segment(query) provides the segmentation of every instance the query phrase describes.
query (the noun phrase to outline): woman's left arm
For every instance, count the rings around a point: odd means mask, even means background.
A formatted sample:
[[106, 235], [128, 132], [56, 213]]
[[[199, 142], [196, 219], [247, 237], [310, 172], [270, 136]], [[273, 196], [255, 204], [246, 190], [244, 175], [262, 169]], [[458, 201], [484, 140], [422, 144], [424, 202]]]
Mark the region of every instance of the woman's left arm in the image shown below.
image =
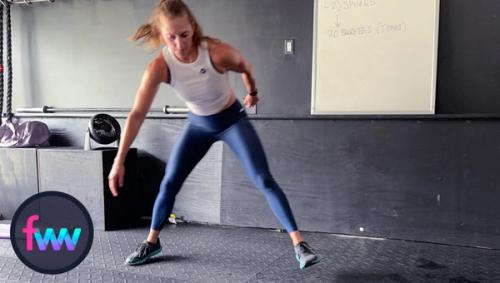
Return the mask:
[[251, 64], [249, 63], [239, 51], [227, 44], [222, 42], [218, 42], [220, 43], [215, 43], [214, 49], [214, 54], [213, 58], [217, 65], [224, 71], [232, 71], [237, 72], [242, 74], [242, 80], [244, 84], [247, 91], [247, 94], [244, 99], [244, 103], [247, 108], [256, 105], [260, 98], [257, 95], [257, 91], [256, 84]]

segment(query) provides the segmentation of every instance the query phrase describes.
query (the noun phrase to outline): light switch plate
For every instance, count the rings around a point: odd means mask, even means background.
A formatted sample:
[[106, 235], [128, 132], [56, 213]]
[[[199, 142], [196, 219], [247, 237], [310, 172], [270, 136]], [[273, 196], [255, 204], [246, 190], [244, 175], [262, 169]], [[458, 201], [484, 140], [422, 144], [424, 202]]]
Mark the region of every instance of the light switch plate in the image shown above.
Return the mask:
[[285, 42], [284, 54], [287, 55], [293, 55], [295, 52], [294, 39], [286, 39]]

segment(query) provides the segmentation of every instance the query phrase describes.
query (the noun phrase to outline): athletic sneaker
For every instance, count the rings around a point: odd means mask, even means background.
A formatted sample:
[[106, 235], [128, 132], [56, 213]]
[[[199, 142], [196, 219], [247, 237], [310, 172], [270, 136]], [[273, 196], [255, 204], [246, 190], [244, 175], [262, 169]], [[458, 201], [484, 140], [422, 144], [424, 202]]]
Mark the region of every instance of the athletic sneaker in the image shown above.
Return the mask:
[[151, 244], [146, 241], [142, 242], [132, 254], [128, 256], [125, 262], [125, 264], [130, 265], [139, 265], [144, 263], [152, 257], [160, 253], [162, 249], [160, 242], [158, 238], [157, 243], [153, 244]]
[[299, 262], [300, 264], [300, 268], [303, 269], [307, 267], [315, 264], [319, 262], [320, 260], [319, 256], [315, 254], [315, 251], [305, 242], [301, 242], [295, 246], [294, 249], [296, 254], [296, 258]]

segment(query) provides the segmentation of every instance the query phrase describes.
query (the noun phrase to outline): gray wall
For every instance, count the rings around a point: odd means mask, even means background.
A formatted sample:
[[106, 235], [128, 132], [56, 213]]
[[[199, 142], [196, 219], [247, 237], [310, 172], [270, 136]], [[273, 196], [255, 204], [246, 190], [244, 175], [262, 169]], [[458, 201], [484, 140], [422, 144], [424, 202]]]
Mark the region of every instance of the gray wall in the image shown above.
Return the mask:
[[[125, 40], [139, 25], [147, 20], [156, 1], [113, 0], [109, 1], [67, 0], [53, 4], [19, 5], [13, 6], [14, 70], [15, 107], [26, 107], [46, 105], [60, 107], [130, 107], [144, 67], [153, 55]], [[313, 0], [210, 0], [187, 0], [208, 35], [221, 38], [242, 51], [255, 67], [257, 80], [263, 100], [258, 109], [259, 114], [286, 117], [295, 117], [309, 114], [312, 59], [313, 15]], [[500, 46], [500, 18], [496, 15], [500, 7], [500, 2], [495, 0], [441, 0], [436, 107], [436, 114], [500, 113], [500, 100], [496, 97], [500, 87], [498, 61]], [[166, 105], [183, 105], [168, 87], [163, 87], [154, 103], [154, 108]], [[283, 53], [284, 39], [296, 39], [296, 55], [286, 57]], [[245, 93], [238, 75], [232, 75], [231, 79], [240, 97]]]
[[[130, 107], [143, 71], [148, 62], [154, 55], [143, 50], [126, 40], [137, 27], [149, 18], [154, 1], [102, 1], [74, 0], [72, 1], [57, 1], [53, 4], [47, 3], [38, 3], [30, 6], [22, 5], [13, 5], [14, 83], [15, 106], [20, 107], [28, 107], [46, 105], [58, 107]], [[166, 87], [155, 101], [155, 106], [180, 103]]]
[[[310, 104], [311, 63], [313, 12], [313, 0], [188, 0], [207, 33], [222, 38], [241, 50], [254, 64], [262, 100], [252, 121], [261, 137], [274, 175], [289, 197], [301, 228], [310, 230], [500, 248], [500, 224], [496, 216], [500, 212], [496, 201], [500, 196], [498, 169], [500, 135], [497, 118], [446, 116], [418, 117], [331, 117], [317, 118], [308, 116]], [[145, 16], [153, 1], [93, 1], [59, 1], [54, 5], [41, 4], [18, 11], [31, 28], [29, 32], [19, 33], [25, 42], [31, 42], [21, 53], [31, 56], [36, 68], [23, 67], [28, 76], [17, 82], [34, 93], [55, 99], [101, 86], [107, 91], [100, 92], [101, 97], [118, 95], [135, 90], [137, 79], [121, 78], [119, 73], [109, 73], [110, 84], [117, 81], [113, 91], [101, 77], [89, 78], [93, 67], [109, 60], [103, 53], [131, 64], [138, 75], [149, 58], [138, 49], [113, 54], [105, 46], [119, 40], [104, 37], [82, 42], [86, 47], [98, 44], [104, 49], [104, 53], [81, 50], [88, 57], [68, 70], [74, 77], [86, 79], [78, 85], [73, 80], [61, 79], [67, 64], [58, 60], [60, 56], [78, 57], [76, 53], [57, 46], [51, 49], [51, 40], [46, 40], [47, 25], [54, 22], [52, 11], [57, 11], [57, 23], [72, 23], [71, 28], [53, 30], [58, 39], [57, 45], [77, 45], [74, 41], [89, 29], [89, 18], [96, 23], [112, 15], [116, 32], [123, 39]], [[459, 17], [467, 11], [479, 19], [498, 7], [497, 1], [443, 0], [440, 36], [437, 106], [444, 113], [485, 113], [500, 112], [499, 101], [494, 94], [499, 78], [493, 76], [500, 62], [492, 60], [491, 65], [475, 69], [484, 76], [473, 76], [469, 68], [461, 67], [465, 56], [457, 46], [478, 47], [482, 54], [494, 55], [498, 50], [495, 44], [489, 44], [490, 34], [499, 34], [498, 17], [482, 19], [492, 28], [486, 33], [480, 33], [474, 41], [457, 43], [456, 39], [479, 30], [458, 29], [455, 25], [469, 25]], [[231, 151], [226, 146], [216, 145], [198, 173], [186, 187], [186, 199], [197, 198], [195, 211], [202, 214], [205, 209], [210, 215], [202, 220], [195, 213], [186, 218], [214, 223], [246, 226], [279, 227], [262, 196], [252, 187]], [[182, 118], [157, 118], [149, 117], [135, 145], [142, 151], [143, 195], [153, 198], [172, 145], [184, 122]], [[83, 146], [83, 135], [88, 117], [70, 118], [41, 115], [37, 118], [49, 123], [53, 134], [53, 145]], [[287, 38], [296, 38], [297, 54], [291, 57], [282, 56], [283, 40]], [[95, 31], [108, 32], [110, 27], [102, 23], [95, 26]], [[464, 92], [457, 80], [471, 87]], [[242, 89], [236, 75], [233, 80], [237, 89]], [[477, 62], [474, 56], [466, 56], [467, 62]], [[489, 86], [484, 84], [483, 77], [492, 80]], [[204, 182], [204, 176], [212, 176], [209, 182]], [[44, 64], [56, 64], [49, 69]], [[207, 202], [200, 201], [210, 195]], [[54, 77], [42, 80], [45, 75]], [[115, 100], [131, 100], [119, 97]]]
[[[148, 61], [157, 53], [148, 53], [126, 40], [138, 26], [148, 20], [155, 1], [117, 1], [101, 1], [67, 0], [52, 4], [42, 3], [30, 6], [14, 5], [13, 25], [15, 69], [14, 89], [16, 98], [13, 104], [18, 107], [33, 107], [45, 105], [57, 107], [131, 107], [143, 71]], [[310, 92], [312, 25], [313, 2], [300, 0], [235, 1], [231, 0], [203, 1], [188, 1], [207, 35], [220, 38], [240, 50], [252, 63], [256, 71], [256, 78], [263, 99], [258, 113], [288, 114], [309, 114], [309, 98], [301, 94]], [[161, 107], [165, 105], [184, 105], [167, 86], [163, 86], [156, 98], [153, 107]], [[295, 57], [284, 57], [283, 52], [284, 41], [288, 38], [296, 39], [297, 53]], [[239, 75], [233, 74], [231, 79], [238, 95], [242, 97], [245, 91]], [[279, 97], [284, 92], [288, 98], [285, 104]], [[286, 14], [281, 11], [288, 6]]]
[[441, 0], [440, 26], [437, 93], [436, 109], [437, 113], [500, 113], [500, 101], [497, 96], [500, 91], [500, 18], [497, 13], [500, 9], [500, 1], [492, 0], [480, 0], [476, 1], [464, 0]]

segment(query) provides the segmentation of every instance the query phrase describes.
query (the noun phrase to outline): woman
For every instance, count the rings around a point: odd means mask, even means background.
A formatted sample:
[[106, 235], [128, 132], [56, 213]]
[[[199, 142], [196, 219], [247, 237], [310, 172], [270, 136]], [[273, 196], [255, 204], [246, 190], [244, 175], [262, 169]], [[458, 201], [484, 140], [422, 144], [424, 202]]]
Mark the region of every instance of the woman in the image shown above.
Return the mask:
[[132, 37], [134, 41], [141, 40], [154, 49], [166, 45], [160, 53], [146, 68], [132, 109], [126, 122], [119, 149], [109, 176], [109, 185], [113, 195], [118, 196], [118, 187], [122, 187], [125, 173], [124, 162], [127, 151], [135, 138], [161, 83], [169, 83], [189, 107], [188, 123], [172, 151], [160, 189], [153, 208], [151, 228], [147, 239], [126, 260], [126, 264], [133, 265], [142, 264], [162, 250], [158, 236], [167, 217], [172, 211], [176, 195], [190, 172], [206, 153], [214, 142], [221, 140], [227, 143], [239, 158], [252, 181], [264, 194], [273, 212], [288, 232], [292, 241], [300, 267], [304, 268], [318, 262], [319, 258], [304, 240], [298, 230], [286, 196], [270, 174], [265, 154], [259, 139], [244, 110], [236, 98], [229, 84], [228, 71], [240, 72], [248, 94], [244, 99], [244, 106], [249, 107], [256, 105], [259, 99], [251, 66], [239, 52], [227, 44], [211, 38], [203, 36], [201, 28], [187, 5], [181, 0], [162, 0], [155, 8], [150, 22], [140, 27]]

